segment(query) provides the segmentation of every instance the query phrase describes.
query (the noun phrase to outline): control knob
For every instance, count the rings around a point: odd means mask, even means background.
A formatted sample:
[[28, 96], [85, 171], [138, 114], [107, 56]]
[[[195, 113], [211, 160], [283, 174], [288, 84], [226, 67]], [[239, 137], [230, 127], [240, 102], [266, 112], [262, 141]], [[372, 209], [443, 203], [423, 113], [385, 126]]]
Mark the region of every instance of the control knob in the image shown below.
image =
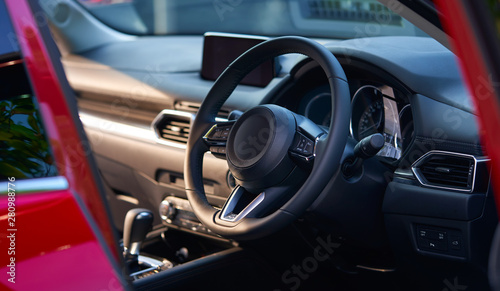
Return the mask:
[[173, 204], [170, 202], [166, 200], [163, 200], [160, 205], [159, 210], [160, 215], [161, 219], [162, 219], [170, 223], [171, 223], [175, 216], [177, 211]]

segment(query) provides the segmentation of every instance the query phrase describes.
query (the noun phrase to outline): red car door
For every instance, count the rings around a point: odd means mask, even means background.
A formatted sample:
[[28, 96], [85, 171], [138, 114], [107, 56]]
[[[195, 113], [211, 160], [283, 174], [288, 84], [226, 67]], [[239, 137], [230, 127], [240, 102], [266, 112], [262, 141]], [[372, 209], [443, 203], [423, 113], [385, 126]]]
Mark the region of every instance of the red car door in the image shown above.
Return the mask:
[[34, 14], [27, 0], [0, 0], [0, 7], [0, 218], [0, 275], [0, 289], [25, 290], [122, 290], [128, 287], [122, 278], [119, 263], [120, 258], [116, 237], [111, 226], [105, 203], [97, 183], [96, 173], [76, 110], [75, 102], [62, 70], [43, 15]]
[[[436, 2], [439, 9], [444, 27], [450, 36], [454, 51], [459, 59], [462, 69], [462, 73], [466, 81], [478, 113], [478, 117], [481, 128], [483, 142], [491, 159], [491, 172], [493, 185], [496, 189], [495, 198], [497, 209], [500, 210], [500, 136], [497, 131], [500, 123], [499, 82], [500, 70], [500, 50], [499, 41], [500, 31], [499, 6], [498, 1], [452, 1], [440, 0]], [[500, 228], [497, 227], [496, 234], [492, 244], [489, 263], [489, 279], [493, 290], [500, 290]]]

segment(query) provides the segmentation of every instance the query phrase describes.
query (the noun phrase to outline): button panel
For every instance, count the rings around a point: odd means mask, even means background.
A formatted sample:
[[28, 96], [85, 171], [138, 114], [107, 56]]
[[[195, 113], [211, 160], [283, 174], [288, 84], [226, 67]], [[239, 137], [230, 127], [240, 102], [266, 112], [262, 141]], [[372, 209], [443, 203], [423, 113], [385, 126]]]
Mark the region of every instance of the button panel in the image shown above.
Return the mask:
[[218, 236], [210, 230], [201, 224], [195, 215], [190, 204], [188, 200], [172, 196], [167, 196], [162, 203], [163, 205], [168, 204], [171, 208], [175, 209], [175, 215], [169, 217], [165, 215], [163, 207], [160, 207], [160, 215], [164, 224], [170, 227], [176, 227], [193, 231], [200, 233]]
[[226, 158], [226, 145], [229, 135], [229, 134], [235, 122], [229, 122], [217, 123], [207, 132], [203, 138], [205, 142], [209, 147], [210, 152], [216, 157], [224, 159]]
[[230, 124], [223, 123], [221, 124], [217, 124], [212, 127], [204, 137], [207, 142], [212, 143], [212, 142], [219, 143], [217, 142], [225, 143], [227, 140], [231, 129], [234, 123], [228, 123]]
[[465, 257], [465, 249], [463, 246], [463, 238], [462, 234], [460, 230], [443, 228], [439, 227], [422, 225], [416, 225], [416, 238], [418, 249], [422, 251], [428, 251], [443, 254], [455, 256]]
[[296, 133], [291, 151], [296, 154], [301, 155], [299, 156], [309, 157], [313, 156], [314, 150], [314, 141], [310, 139], [304, 135], [300, 133]]

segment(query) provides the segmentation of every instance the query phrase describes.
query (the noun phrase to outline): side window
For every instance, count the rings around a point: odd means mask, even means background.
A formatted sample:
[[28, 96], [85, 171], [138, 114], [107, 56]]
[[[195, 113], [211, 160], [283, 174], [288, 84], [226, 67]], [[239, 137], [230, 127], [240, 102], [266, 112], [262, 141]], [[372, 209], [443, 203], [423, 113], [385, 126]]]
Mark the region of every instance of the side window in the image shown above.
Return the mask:
[[37, 104], [36, 99], [32, 92], [22, 62], [18, 61], [10, 61], [11, 65], [0, 64], [0, 79], [2, 84], [0, 87], [0, 180], [5, 180], [9, 177], [14, 177], [17, 179], [56, 176], [57, 172], [52, 154], [45, 134]]
[[0, 47], [0, 182], [5, 181], [10, 177], [17, 179], [36, 178], [55, 176], [58, 174], [52, 153], [47, 139], [36, 99], [31, 89], [30, 83], [21, 58], [15, 43], [15, 36], [7, 14], [4, 3], [0, 1], [0, 29], [2, 33], [0, 37], [1, 42]]
[[489, 9], [493, 17], [493, 21], [495, 22], [495, 26], [497, 30], [497, 35], [500, 39], [500, 1], [498, 0], [489, 0], [485, 1], [487, 2]]

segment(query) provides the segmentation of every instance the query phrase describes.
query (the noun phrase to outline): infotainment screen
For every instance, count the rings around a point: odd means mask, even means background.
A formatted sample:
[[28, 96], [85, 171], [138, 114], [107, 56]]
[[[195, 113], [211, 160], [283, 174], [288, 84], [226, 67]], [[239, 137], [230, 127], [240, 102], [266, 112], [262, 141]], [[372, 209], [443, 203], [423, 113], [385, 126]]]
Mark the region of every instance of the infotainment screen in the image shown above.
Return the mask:
[[[203, 57], [201, 74], [202, 78], [209, 80], [216, 80], [229, 64], [244, 52], [256, 45], [268, 39], [269, 38], [254, 36], [237, 34], [221, 33], [207, 32], [204, 36], [204, 40]], [[242, 84], [261, 87], [265, 87], [277, 74], [275, 58], [261, 64], [247, 75], [239, 84]]]

